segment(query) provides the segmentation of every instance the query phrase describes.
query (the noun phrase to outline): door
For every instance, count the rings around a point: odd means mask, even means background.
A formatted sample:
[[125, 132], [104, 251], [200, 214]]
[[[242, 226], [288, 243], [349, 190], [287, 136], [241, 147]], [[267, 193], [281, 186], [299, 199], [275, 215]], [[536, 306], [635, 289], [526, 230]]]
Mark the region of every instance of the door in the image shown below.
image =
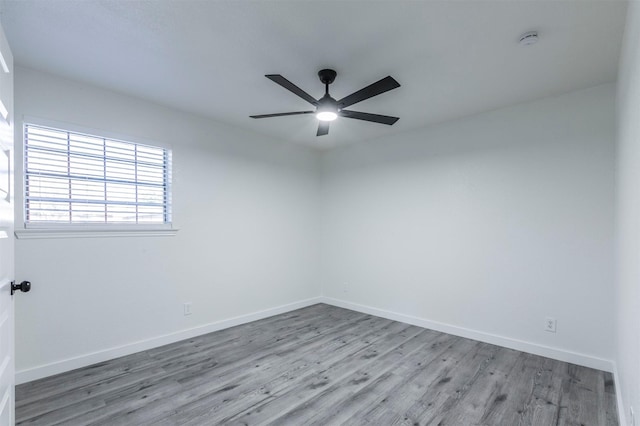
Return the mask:
[[0, 426], [14, 425], [14, 388], [15, 384], [14, 369], [14, 321], [13, 302], [11, 294], [11, 283], [14, 272], [14, 239], [13, 228], [14, 224], [13, 191], [14, 186], [13, 163], [13, 58], [3, 31], [0, 25]]

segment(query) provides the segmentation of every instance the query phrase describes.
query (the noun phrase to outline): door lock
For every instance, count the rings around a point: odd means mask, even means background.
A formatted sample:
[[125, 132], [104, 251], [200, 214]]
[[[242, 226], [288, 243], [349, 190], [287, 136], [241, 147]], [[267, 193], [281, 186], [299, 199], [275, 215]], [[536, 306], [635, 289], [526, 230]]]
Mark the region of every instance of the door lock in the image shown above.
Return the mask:
[[11, 281], [11, 295], [12, 295], [18, 290], [23, 291], [21, 292], [26, 292], [30, 291], [31, 287], [31, 283], [28, 281], [23, 281], [19, 284], [15, 284], [15, 281]]

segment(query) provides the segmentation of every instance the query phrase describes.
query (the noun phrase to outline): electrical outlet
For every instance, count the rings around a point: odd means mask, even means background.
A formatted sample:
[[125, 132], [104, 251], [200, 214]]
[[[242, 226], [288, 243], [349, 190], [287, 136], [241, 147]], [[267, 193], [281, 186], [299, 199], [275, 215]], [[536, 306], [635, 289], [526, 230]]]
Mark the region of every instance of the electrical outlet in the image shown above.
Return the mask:
[[192, 302], [187, 302], [183, 304], [184, 314], [186, 316], [191, 315], [192, 313]]
[[630, 407], [630, 426], [635, 426], [635, 420], [634, 411], [633, 407]]
[[545, 320], [545, 331], [556, 333], [557, 321], [556, 319], [551, 317], [547, 317]]

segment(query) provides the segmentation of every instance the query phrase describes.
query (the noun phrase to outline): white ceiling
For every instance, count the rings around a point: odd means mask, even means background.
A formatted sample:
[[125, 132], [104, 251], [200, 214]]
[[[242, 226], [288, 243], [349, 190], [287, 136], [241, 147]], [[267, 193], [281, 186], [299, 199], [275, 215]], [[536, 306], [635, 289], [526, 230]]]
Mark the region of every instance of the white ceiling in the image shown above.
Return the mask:
[[[324, 148], [346, 143], [380, 137], [484, 111], [615, 80], [627, 2], [619, 1], [356, 1], [352, 0], [334, 1], [219, 1], [167, 0], [147, 1], [7, 0], [2, 6], [2, 22], [18, 65], [54, 73], [213, 118], [277, 138]], [[349, 109], [401, 117], [394, 127], [344, 118], [332, 123], [329, 136], [315, 137], [317, 120], [311, 115], [255, 120], [248, 115], [309, 109], [309, 104], [265, 78], [263, 74], [281, 74], [318, 99], [324, 92], [316, 74], [319, 69], [329, 67], [339, 72], [330, 94], [338, 99], [390, 74], [403, 86], [353, 106]], [[517, 44], [520, 33], [537, 29], [541, 39], [535, 46], [523, 47]]]

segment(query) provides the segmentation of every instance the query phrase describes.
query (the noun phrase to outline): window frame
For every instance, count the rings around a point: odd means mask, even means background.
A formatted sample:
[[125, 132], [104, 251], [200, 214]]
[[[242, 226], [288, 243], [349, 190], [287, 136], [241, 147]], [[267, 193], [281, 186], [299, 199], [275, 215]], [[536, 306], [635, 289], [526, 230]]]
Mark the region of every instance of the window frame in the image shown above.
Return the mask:
[[[108, 131], [93, 129], [67, 123], [24, 116], [19, 128], [21, 133], [16, 132], [16, 137], [20, 150], [21, 158], [16, 160], [16, 177], [20, 172], [22, 188], [16, 188], [16, 211], [20, 210], [21, 217], [16, 217], [16, 223], [23, 223], [21, 228], [16, 227], [14, 231], [16, 238], [21, 239], [120, 237], [130, 237], [175, 236], [178, 230], [173, 225], [173, 184], [172, 180], [173, 172], [173, 151], [171, 147], [160, 143], [117, 134]], [[26, 127], [29, 125], [36, 127], [46, 127], [66, 132], [81, 134], [116, 141], [159, 148], [166, 150], [168, 155], [166, 166], [168, 167], [167, 171], [166, 192], [168, 212], [165, 212], [166, 217], [164, 223], [49, 223], [45, 222], [33, 223], [27, 223], [26, 182], [27, 178], [25, 166], [25, 141]]]

